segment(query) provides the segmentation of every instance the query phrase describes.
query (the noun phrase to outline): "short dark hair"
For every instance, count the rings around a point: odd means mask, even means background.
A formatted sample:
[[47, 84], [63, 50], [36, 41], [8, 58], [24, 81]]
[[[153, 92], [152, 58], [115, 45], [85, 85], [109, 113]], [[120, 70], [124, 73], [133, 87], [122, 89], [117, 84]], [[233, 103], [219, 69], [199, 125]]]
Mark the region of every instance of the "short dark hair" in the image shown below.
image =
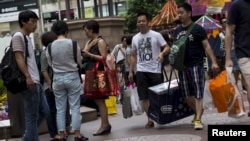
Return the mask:
[[99, 23], [97, 21], [93, 20], [90, 20], [86, 22], [84, 26], [83, 24], [83, 28], [85, 28], [85, 27], [90, 30], [92, 30], [93, 33], [97, 33], [98, 35], [99, 31]]
[[177, 6], [178, 8], [182, 8], [186, 11], [188, 12], [192, 12], [192, 7], [189, 3], [183, 2], [185, 3], [182, 3]]
[[129, 45], [131, 45], [133, 36], [127, 36], [126, 40], [126, 44]]
[[145, 16], [147, 20], [147, 21], [151, 21], [149, 20], [151, 19], [148, 13], [144, 12], [140, 12], [137, 14], [137, 18], [140, 16]]
[[42, 43], [45, 47], [49, 46], [47, 45], [53, 42], [53, 41], [57, 39], [57, 37], [55, 33], [51, 31], [47, 32], [46, 32], [42, 34], [41, 39]]
[[122, 36], [121, 38], [121, 42], [125, 41], [123, 40], [127, 38], [126, 36]]
[[25, 22], [25, 23], [29, 21], [29, 20], [33, 18], [33, 19], [37, 19], [38, 21], [38, 17], [36, 13], [32, 11], [28, 10], [24, 10], [26, 11], [21, 11], [19, 14], [18, 19], [19, 25], [22, 29], [23, 25], [22, 21], [23, 22]]
[[63, 35], [67, 33], [68, 31], [68, 26], [66, 22], [64, 21], [55, 21], [57, 22], [53, 23], [51, 30], [52, 31], [58, 36], [59, 35]]

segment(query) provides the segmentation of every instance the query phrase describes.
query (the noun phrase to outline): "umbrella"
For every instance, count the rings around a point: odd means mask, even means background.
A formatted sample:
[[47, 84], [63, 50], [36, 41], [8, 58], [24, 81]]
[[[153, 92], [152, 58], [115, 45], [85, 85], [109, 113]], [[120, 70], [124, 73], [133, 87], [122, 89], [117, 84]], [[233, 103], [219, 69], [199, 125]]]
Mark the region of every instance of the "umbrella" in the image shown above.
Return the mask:
[[160, 11], [160, 13], [154, 17], [153, 18], [151, 22], [150, 23], [151, 26], [156, 26], [163, 25], [171, 23], [176, 19], [177, 15], [177, 7], [176, 3], [172, 0], [167, 1], [166, 3]]
[[222, 28], [220, 24], [217, 24], [220, 22], [216, 20], [211, 17], [210, 17], [206, 15], [205, 15], [203, 16], [196, 21], [195, 23], [196, 23], [200, 25], [204, 28], [205, 28], [205, 30], [209, 31], [217, 29], [221, 29]]

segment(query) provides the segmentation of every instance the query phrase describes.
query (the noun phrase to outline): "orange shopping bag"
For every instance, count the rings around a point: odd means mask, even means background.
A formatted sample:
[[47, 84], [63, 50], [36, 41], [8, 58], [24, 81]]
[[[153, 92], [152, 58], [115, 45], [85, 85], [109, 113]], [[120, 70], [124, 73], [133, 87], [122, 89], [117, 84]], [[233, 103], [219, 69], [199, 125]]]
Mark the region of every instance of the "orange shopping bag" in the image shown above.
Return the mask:
[[222, 86], [225, 85], [227, 81], [227, 74], [226, 70], [225, 70], [220, 73], [220, 74], [210, 81], [209, 86], [209, 87], [212, 97], [214, 104], [217, 109], [218, 113], [227, 112], [227, 105], [225, 97], [225, 87]]

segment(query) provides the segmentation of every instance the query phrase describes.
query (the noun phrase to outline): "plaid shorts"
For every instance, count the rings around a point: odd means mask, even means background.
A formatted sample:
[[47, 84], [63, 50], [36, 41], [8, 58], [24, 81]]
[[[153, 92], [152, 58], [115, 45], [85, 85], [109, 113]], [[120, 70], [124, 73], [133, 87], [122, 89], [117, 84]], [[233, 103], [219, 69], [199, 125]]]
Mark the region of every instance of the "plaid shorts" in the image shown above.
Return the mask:
[[188, 67], [183, 70], [178, 72], [179, 74], [179, 85], [182, 93], [184, 97], [188, 97], [193, 96], [196, 98], [203, 98], [204, 87], [205, 83], [205, 75], [204, 71], [203, 66], [195, 66], [193, 67]]

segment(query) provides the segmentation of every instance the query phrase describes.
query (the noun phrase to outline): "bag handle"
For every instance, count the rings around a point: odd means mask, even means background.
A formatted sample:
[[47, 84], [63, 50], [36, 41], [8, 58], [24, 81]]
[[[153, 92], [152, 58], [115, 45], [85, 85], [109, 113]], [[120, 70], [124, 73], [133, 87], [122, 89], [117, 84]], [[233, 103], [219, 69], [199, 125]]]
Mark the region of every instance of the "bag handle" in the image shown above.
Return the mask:
[[105, 60], [103, 56], [101, 56], [101, 61], [97, 61], [95, 65], [94, 70], [97, 70], [99, 66], [100, 62], [102, 62], [104, 64], [105, 70], [109, 70], [108, 65], [107, 65]]
[[[176, 78], [178, 84], [179, 84], [179, 80], [177, 75], [174, 69], [172, 67], [171, 69], [170, 76], [169, 80], [166, 81], [170, 82], [168, 84], [168, 93], [170, 93], [170, 88], [172, 77], [173, 71]], [[179, 88], [179, 85], [178, 86]]]

